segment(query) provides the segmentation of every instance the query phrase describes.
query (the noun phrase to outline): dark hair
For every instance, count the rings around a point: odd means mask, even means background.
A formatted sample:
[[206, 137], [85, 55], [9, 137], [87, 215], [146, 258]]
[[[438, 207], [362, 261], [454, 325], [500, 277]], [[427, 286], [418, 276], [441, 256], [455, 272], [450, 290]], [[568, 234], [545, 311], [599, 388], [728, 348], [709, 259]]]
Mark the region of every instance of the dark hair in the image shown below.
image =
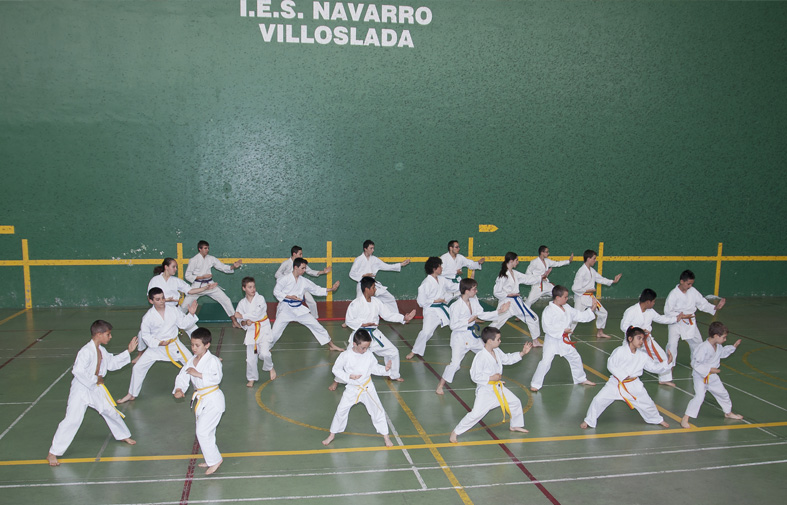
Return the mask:
[[553, 287], [552, 291], [552, 295], [553, 299], [554, 299], [568, 292], [568, 290], [565, 286], [559, 285], [557, 285]]
[[589, 259], [595, 256], [597, 256], [597, 252], [593, 250], [589, 249], [588, 249], [584, 251], [583, 256], [583, 260], [585, 263]]
[[649, 288], [645, 288], [642, 292], [639, 298], [639, 302], [642, 303], [655, 300], [657, 295], [655, 291]]
[[164, 293], [162, 289], [158, 287], [152, 287], [148, 292], [148, 296], [149, 300], [153, 300], [154, 297], [159, 294], [163, 294]]
[[713, 321], [715, 322], [710, 323], [708, 330], [709, 339], [717, 335], [723, 335], [729, 333], [728, 328], [723, 323], [718, 321]]
[[442, 265], [442, 260], [438, 257], [429, 257], [425, 263], [424, 268], [427, 275], [430, 275], [434, 273], [434, 271]]
[[194, 330], [190, 337], [192, 340], [196, 339], [201, 340], [204, 345], [210, 344], [212, 340], [211, 332], [206, 328], [201, 327]]
[[168, 257], [163, 260], [163, 261], [161, 265], [155, 267], [153, 271], [154, 275], [158, 275], [164, 272], [165, 268], [177, 260], [173, 259], [175, 258]]
[[361, 278], [360, 283], [361, 292], [363, 293], [365, 290], [369, 289], [374, 286], [376, 281], [373, 277], [366, 276]]
[[626, 330], [626, 341], [629, 342], [633, 341], [633, 339], [636, 335], [640, 334], [645, 335], [645, 331], [641, 328], [632, 326]]
[[695, 275], [692, 271], [687, 269], [682, 272], [680, 276], [680, 281], [694, 280], [695, 279]]
[[478, 285], [477, 281], [471, 278], [464, 278], [460, 280], [459, 286], [460, 294], [464, 294], [467, 291]]
[[92, 337], [100, 333], [111, 331], [113, 327], [109, 322], [102, 320], [97, 320], [92, 323], [90, 329]]
[[482, 330], [481, 337], [482, 341], [485, 343], [490, 340], [492, 340], [501, 333], [499, 329], [491, 326], [487, 326]]
[[364, 250], [368, 248], [369, 246], [374, 245], [375, 245], [373, 241], [368, 239], [363, 242], [363, 248]]
[[256, 283], [255, 279], [253, 277], [247, 276], [242, 279], [242, 287], [245, 288], [248, 283]]
[[293, 260], [293, 268], [296, 268], [304, 264], [308, 264], [308, 262], [306, 259], [302, 258], [297, 258]]
[[548, 250], [548, 247], [545, 245], [540, 245], [538, 249], [538, 253], [539, 255], [545, 251], [546, 250]]
[[360, 328], [353, 334], [353, 340], [354, 344], [359, 345], [363, 342], [371, 342], [372, 338], [367, 329]]
[[452, 240], [448, 242], [447, 249], [450, 249], [456, 242], [457, 246], [459, 242], [456, 240]]
[[209, 244], [208, 242], [204, 240], [200, 240], [197, 245], [198, 249], [200, 249], [205, 246], [208, 246], [209, 248]]
[[507, 264], [510, 261], [514, 260], [518, 258], [517, 254], [513, 252], [507, 252], [502, 263], [500, 272], [497, 278], [506, 277], [508, 269]]
[[299, 246], [295, 245], [291, 247], [291, 256], [302, 250], [303, 249]]

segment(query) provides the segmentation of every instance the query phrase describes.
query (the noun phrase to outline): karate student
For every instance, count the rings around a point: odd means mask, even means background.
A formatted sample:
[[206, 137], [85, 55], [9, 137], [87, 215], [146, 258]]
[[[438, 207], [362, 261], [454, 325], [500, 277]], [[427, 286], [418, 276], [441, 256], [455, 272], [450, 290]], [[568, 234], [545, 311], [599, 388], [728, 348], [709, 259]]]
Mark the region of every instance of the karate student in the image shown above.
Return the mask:
[[242, 265], [242, 259], [230, 265], [226, 265], [213, 256], [209, 255], [209, 243], [201, 239], [198, 243], [198, 254], [190, 259], [185, 275], [186, 280], [192, 283], [193, 287], [201, 288], [211, 284], [215, 284], [213, 288], [201, 292], [197, 295], [188, 294], [183, 303], [183, 307], [187, 307], [201, 296], [208, 296], [218, 302], [232, 322], [232, 327], [241, 328], [234, 317], [234, 308], [230, 299], [218, 285], [213, 282], [212, 267], [226, 274], [231, 274]]
[[608, 359], [607, 366], [611, 376], [605, 385], [594, 398], [589, 407], [585, 418], [580, 426], [583, 430], [589, 427], [595, 428], [598, 418], [610, 404], [618, 400], [626, 402], [630, 409], [636, 409], [647, 424], [659, 424], [664, 427], [670, 427], [659, 413], [655, 404], [648, 394], [640, 378], [644, 370], [654, 373], [659, 374], [671, 368], [672, 356], [667, 354], [663, 362], [654, 361], [643, 349], [646, 336], [644, 329], [636, 327], [630, 327], [626, 332], [626, 343], [614, 350]]
[[443, 270], [441, 258], [429, 257], [424, 265], [426, 277], [419, 287], [417, 295], [417, 304], [422, 307], [423, 315], [423, 324], [422, 329], [418, 334], [411, 352], [405, 358], [410, 360], [416, 355], [423, 357], [427, 343], [431, 338], [438, 327], [444, 327], [450, 323], [450, 317], [448, 311], [448, 304], [458, 293], [458, 283], [457, 287], [457, 294], [449, 293], [452, 282], [441, 275]]
[[392, 363], [387, 362], [385, 367], [381, 366], [369, 350], [372, 338], [368, 331], [362, 328], [354, 333], [351, 347], [340, 354], [332, 369], [333, 374], [346, 386], [330, 426], [330, 435], [321, 443], [326, 446], [334, 439], [336, 434], [344, 431], [346, 427], [350, 409], [359, 402], [364, 404], [371, 418], [376, 431], [383, 436], [385, 446], [389, 447], [393, 445], [389, 437], [389, 431], [386, 419], [386, 413], [379, 400], [374, 384], [371, 380], [371, 375], [389, 376]]
[[104, 347], [112, 338], [112, 324], [102, 320], [97, 320], [91, 324], [91, 340], [80, 349], [72, 368], [73, 378], [69, 394], [65, 418], [59, 423], [46, 459], [50, 466], [60, 466], [57, 458], [63, 455], [72, 442], [82, 422], [87, 408], [91, 407], [103, 417], [115, 439], [131, 445], [136, 444], [123, 420], [124, 415], [117, 410], [115, 402], [104, 383], [104, 379], [108, 371], [115, 371], [130, 363], [130, 354], [137, 347], [138, 337], [133, 337], [125, 350], [117, 355], [110, 354]]
[[133, 367], [128, 394], [116, 403], [123, 403], [136, 399], [139, 395], [142, 385], [150, 367], [157, 361], [165, 361], [173, 363], [177, 368], [182, 367], [177, 362], [185, 364], [191, 357], [191, 353], [178, 341], [178, 328], [184, 329], [192, 327], [199, 320], [195, 314], [197, 307], [196, 299], [190, 304], [187, 315], [172, 306], [167, 306], [164, 292], [159, 288], [152, 288], [148, 293], [148, 299], [152, 306], [143, 317], [139, 334], [139, 338], [145, 341], [148, 348]]
[[[178, 307], [180, 300], [180, 294], [189, 295], [195, 295], [203, 293], [217, 287], [217, 283], [213, 282], [205, 284], [201, 287], [193, 287], [181, 279], [177, 277], [178, 265], [176, 259], [168, 257], [164, 259], [161, 265], [154, 268], [154, 276], [150, 281], [148, 285], [147, 292], [154, 287], [158, 287], [164, 292], [166, 304], [173, 307]], [[139, 348], [141, 353], [146, 347], [145, 342], [140, 342]], [[188, 335], [196, 329], [196, 325], [185, 330]]]
[[551, 269], [539, 275], [524, 274], [514, 269], [520, 264], [517, 254], [513, 252], [507, 252], [502, 263], [500, 271], [495, 283], [493, 294], [498, 300], [498, 305], [509, 304], [509, 309], [505, 312], [494, 322], [489, 326], [501, 328], [510, 317], [515, 316], [527, 325], [535, 348], [543, 345], [537, 340], [541, 332], [538, 317], [525, 302], [521, 296], [519, 290], [520, 284], [532, 285], [537, 284], [547, 278]]
[[225, 397], [219, 386], [223, 376], [222, 364], [219, 358], [213, 355], [209, 349], [212, 339], [210, 331], [205, 328], [199, 328], [192, 333], [191, 340], [191, 347], [193, 355], [177, 376], [173, 392], [175, 398], [183, 398], [191, 383], [194, 389], [191, 401], [196, 420], [196, 435], [205, 461], [197, 466], [206, 468], [206, 475], [213, 474], [219, 467], [223, 460], [216, 443], [216, 429], [225, 410]]
[[[391, 311], [389, 307], [375, 297], [376, 283], [374, 279], [367, 277], [361, 279], [362, 295], [351, 302], [346, 310], [345, 324], [355, 332], [362, 328], [370, 334], [372, 340], [369, 351], [382, 357], [384, 362], [391, 364], [389, 377], [395, 381], [403, 383], [404, 379], [400, 377], [400, 359], [398, 349], [378, 327], [380, 318], [390, 322], [405, 324], [415, 316], [415, 309], [405, 315]], [[328, 389], [335, 390], [339, 381], [335, 381]], [[351, 334], [348, 347], [353, 343]]]
[[[584, 263], [579, 269], [576, 274], [572, 288], [574, 295], [574, 306], [576, 310], [581, 311], [589, 308], [595, 312], [597, 317], [596, 324], [597, 331], [596, 338], [610, 338], [610, 336], [604, 333], [608, 312], [600, 303], [595, 295], [597, 283], [610, 286], [619, 282], [622, 274], [617, 274], [612, 280], [601, 276], [593, 267], [597, 259], [597, 253], [592, 250], [586, 250], [583, 255], [584, 259]], [[576, 322], [571, 326], [572, 332], [575, 327]]]
[[345, 350], [333, 344], [330, 336], [323, 326], [312, 316], [308, 308], [303, 305], [304, 293], [309, 292], [317, 296], [326, 296], [328, 292], [336, 291], [340, 283], [336, 281], [330, 289], [320, 287], [304, 277], [308, 261], [302, 258], [296, 258], [293, 262], [293, 269], [291, 273], [279, 279], [274, 287], [274, 296], [279, 300], [276, 317], [272, 330], [271, 348], [278, 341], [287, 325], [291, 322], [297, 322], [308, 328], [321, 345], [327, 345], [332, 350], [341, 351]]
[[477, 353], [485, 346], [477, 333], [479, 320], [493, 321], [509, 309], [510, 302], [506, 302], [495, 311], [484, 312], [476, 296], [478, 283], [473, 279], [466, 278], [460, 281], [460, 297], [451, 306], [449, 311], [451, 332], [450, 344], [452, 355], [450, 363], [445, 368], [435, 392], [439, 395], [444, 395], [444, 384], [453, 382], [454, 377], [459, 368], [466, 353], [470, 351]]
[[665, 316], [675, 317], [682, 312], [684, 315], [683, 319], [668, 326], [668, 341], [667, 348], [673, 355], [677, 361], [679, 340], [684, 340], [688, 343], [692, 355], [695, 348], [702, 343], [702, 337], [698, 328], [695, 314], [698, 309], [712, 315], [725, 306], [726, 299], [722, 298], [715, 307], [705, 299], [693, 285], [695, 281], [695, 274], [690, 270], [684, 270], [680, 276], [679, 283], [669, 294], [665, 302], [664, 311]]
[[[682, 320], [682, 312], [676, 316], [659, 315], [653, 308], [655, 304], [656, 292], [647, 288], [642, 292], [638, 303], [628, 308], [623, 315], [620, 326], [622, 332], [625, 336], [629, 328], [634, 327], [641, 328], [645, 333], [643, 348], [648, 356], [658, 364], [665, 362], [667, 355], [651, 334], [653, 322], [664, 324], [670, 324]], [[674, 387], [676, 386], [672, 381], [672, 365], [667, 370], [659, 374], [659, 384]]]
[[542, 359], [539, 363], [531, 381], [531, 391], [536, 392], [541, 389], [545, 377], [555, 356], [564, 357], [569, 363], [574, 384], [579, 384], [593, 386], [597, 384], [588, 380], [583, 368], [581, 357], [575, 348], [575, 343], [570, 339], [572, 323], [592, 321], [595, 317], [593, 311], [588, 308], [580, 312], [568, 305], [568, 289], [559, 285], [552, 289], [553, 299], [542, 313], [542, 323], [545, 335]]
[[[370, 240], [366, 240], [363, 244], [363, 253], [355, 259], [349, 273], [350, 278], [358, 283], [356, 296], [361, 296], [360, 280], [364, 277], [376, 278], [378, 271], [392, 271], [399, 272], [403, 266], [407, 266], [410, 262], [409, 258], [400, 263], [388, 264], [373, 255], [375, 248], [374, 242]], [[376, 296], [394, 312], [398, 312], [398, 307], [395, 299], [384, 285], [377, 281], [376, 284]]]
[[458, 285], [462, 278], [462, 269], [466, 267], [469, 270], [481, 270], [486, 258], [481, 258], [477, 261], [473, 261], [460, 254], [460, 246], [458, 241], [453, 240], [448, 243], [448, 252], [444, 253], [440, 258], [442, 262], [443, 270], [440, 276], [450, 283], [446, 285], [447, 290], [455, 297], [459, 294], [459, 287]]
[[259, 380], [258, 361], [263, 360], [263, 371], [270, 372], [270, 380], [275, 380], [277, 375], [273, 367], [270, 350], [272, 338], [271, 326], [267, 314], [267, 304], [263, 296], [257, 292], [255, 278], [245, 276], [242, 280], [242, 287], [245, 297], [238, 303], [235, 314], [235, 318], [246, 332], [244, 342], [246, 349], [246, 371], [247, 387], [253, 387], [255, 381]]
[[[296, 245], [291, 248], [291, 257], [283, 262], [281, 264], [275, 274], [275, 279], [277, 280], [291, 273], [293, 268], [293, 261], [298, 258], [303, 258], [303, 249], [299, 246]], [[305, 292], [304, 295], [306, 304], [309, 308], [310, 312], [315, 319], [319, 318], [316, 302], [310, 292]], [[313, 277], [318, 277], [324, 274], [331, 272], [332, 268], [327, 266], [324, 270], [317, 271], [312, 269], [307, 266], [306, 272], [305, 273]]]
[[696, 347], [692, 352], [691, 366], [693, 370], [692, 375], [695, 391], [695, 395], [688, 405], [684, 416], [681, 421], [681, 427], [686, 429], [690, 428], [689, 419], [697, 417], [707, 391], [711, 392], [724, 413], [725, 418], [737, 420], [743, 419], [743, 416], [732, 412], [732, 403], [727, 391], [718, 375], [720, 371], [720, 360], [731, 355], [741, 343], [741, 338], [732, 345], [724, 345], [729, 331], [723, 323], [717, 321], [710, 323], [708, 331], [708, 339]]
[[472, 410], [463, 418], [450, 434], [449, 441], [457, 444], [457, 437], [467, 431], [480, 421], [490, 411], [499, 406], [503, 413], [503, 422], [506, 417], [506, 411], [510, 416], [510, 431], [529, 433], [524, 427], [524, 419], [521, 401], [505, 386], [502, 377], [503, 365], [511, 365], [521, 361], [524, 355], [530, 352], [533, 343], [529, 342], [524, 344], [522, 351], [515, 353], [503, 353], [499, 348], [501, 341], [501, 335], [499, 329], [489, 326], [482, 331], [481, 338], [484, 344], [484, 349], [477, 353], [471, 365], [470, 374], [472, 380], [477, 384], [475, 393], [476, 397]]
[[531, 285], [530, 292], [525, 302], [529, 308], [543, 295], [551, 296], [551, 292], [554, 286], [546, 276], [552, 269], [567, 265], [573, 260], [574, 256], [572, 252], [568, 260], [556, 261], [549, 259], [550, 252], [548, 246], [542, 245], [538, 248], [538, 256], [531, 261], [528, 266], [525, 273], [528, 276], [537, 276], [541, 278], [541, 282]]

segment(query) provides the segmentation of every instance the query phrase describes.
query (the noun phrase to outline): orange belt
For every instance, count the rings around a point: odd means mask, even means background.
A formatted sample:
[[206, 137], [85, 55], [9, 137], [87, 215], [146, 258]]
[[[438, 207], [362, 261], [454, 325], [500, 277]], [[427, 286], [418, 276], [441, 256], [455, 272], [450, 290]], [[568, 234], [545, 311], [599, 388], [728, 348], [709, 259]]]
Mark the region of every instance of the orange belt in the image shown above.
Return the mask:
[[[644, 346], [648, 356], [652, 359], [656, 359], [660, 362], [664, 362], [662, 358], [659, 354], [652, 339], [649, 335], [645, 340]], [[650, 348], [648, 345], [648, 341], [650, 341]], [[654, 357], [655, 354], [655, 358]]]
[[595, 293], [592, 291], [588, 291], [584, 293], [584, 296], [590, 296], [592, 299], [592, 304], [593, 310], [596, 310], [604, 308], [603, 307], [595, 296]]
[[634, 407], [628, 399], [623, 395], [623, 391], [621, 391], [621, 386], [625, 392], [635, 400], [638, 399], [634, 395], [629, 392], [625, 384], [632, 382], [637, 378], [628, 378], [621, 381], [618, 378], [618, 389], [621, 397], [629, 407], [633, 411]]
[[686, 323], [687, 320], [685, 319], [683, 319], [684, 323], [685, 323], [691, 326], [694, 324], [693, 321], [693, 320], [695, 317], [696, 316], [692, 314], [689, 319], [688, 318], [688, 323]]
[[708, 384], [709, 382], [709, 378], [711, 374], [709, 373], [704, 379], [704, 381], [703, 379], [704, 384]]
[[573, 342], [570, 338], [570, 333], [568, 332], [564, 332], [562, 338], [563, 338], [563, 342], [574, 347], [575, 347], [575, 342]]
[[254, 322], [255, 331], [254, 338], [254, 353], [257, 354], [258, 352], [257, 345], [257, 341], [259, 337], [261, 329], [261, 324], [259, 323], [266, 321], [268, 318], [267, 313], [261, 320]]

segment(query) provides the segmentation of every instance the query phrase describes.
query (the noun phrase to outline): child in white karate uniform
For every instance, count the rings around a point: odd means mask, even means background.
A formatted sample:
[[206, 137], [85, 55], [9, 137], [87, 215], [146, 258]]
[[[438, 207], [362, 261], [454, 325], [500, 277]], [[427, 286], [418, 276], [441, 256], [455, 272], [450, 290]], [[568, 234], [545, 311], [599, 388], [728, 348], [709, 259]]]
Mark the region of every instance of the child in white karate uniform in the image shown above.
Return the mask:
[[538, 250], [538, 256], [531, 261], [526, 270], [525, 274], [529, 276], [538, 276], [543, 278], [540, 282], [531, 286], [531, 290], [525, 302], [530, 308], [542, 295], [551, 296], [551, 292], [554, 286], [545, 275], [549, 273], [552, 269], [567, 265], [573, 260], [574, 254], [572, 253], [568, 260], [559, 261], [555, 261], [549, 258], [550, 252], [547, 246], [541, 245]]
[[743, 419], [743, 416], [732, 412], [732, 404], [730, 397], [719, 376], [720, 372], [720, 360], [733, 354], [741, 342], [740, 338], [732, 345], [724, 346], [728, 333], [728, 328], [722, 323], [717, 321], [710, 323], [708, 331], [708, 339], [696, 347], [692, 353], [692, 359], [691, 364], [693, 369], [692, 376], [694, 384], [695, 395], [688, 405], [684, 416], [681, 422], [681, 427], [690, 429], [689, 418], [696, 418], [707, 392], [710, 391], [722, 409], [725, 418], [737, 420]]
[[[362, 293], [360, 284], [360, 280], [364, 277], [376, 278], [378, 271], [391, 271], [400, 272], [401, 268], [409, 264], [411, 260], [407, 259], [400, 263], [390, 264], [385, 263], [374, 255], [375, 245], [370, 239], [363, 242], [363, 253], [354, 260], [349, 273], [350, 278], [358, 283], [356, 297], [361, 296]], [[387, 287], [376, 281], [376, 296], [394, 312], [398, 312], [398, 308], [395, 297], [388, 291]]]
[[191, 340], [191, 347], [194, 355], [181, 370], [176, 378], [173, 392], [174, 398], [183, 398], [191, 383], [194, 389], [191, 401], [196, 420], [196, 434], [205, 462], [198, 465], [206, 469], [205, 475], [213, 474], [219, 467], [223, 460], [216, 443], [216, 429], [225, 410], [225, 398], [219, 386], [223, 376], [221, 360], [208, 351], [212, 340], [210, 331], [204, 328], [199, 328], [192, 333]]
[[515, 353], [503, 353], [499, 348], [501, 341], [501, 335], [499, 329], [489, 326], [482, 331], [481, 338], [484, 344], [484, 349], [477, 353], [471, 366], [470, 373], [471, 378], [476, 384], [476, 397], [472, 410], [463, 418], [452, 432], [449, 438], [449, 442], [456, 443], [458, 436], [466, 432], [482, 419], [490, 410], [501, 407], [504, 422], [507, 412], [510, 416], [510, 431], [529, 433], [524, 427], [524, 419], [521, 401], [505, 386], [502, 377], [503, 365], [511, 365], [520, 361], [532, 348], [532, 343], [528, 342], [524, 344], [522, 351]]
[[507, 252], [502, 263], [500, 272], [495, 283], [493, 293], [498, 300], [498, 306], [508, 303], [510, 308], [489, 326], [501, 328], [510, 317], [516, 317], [527, 325], [534, 345], [539, 348], [542, 344], [538, 341], [541, 331], [538, 317], [525, 302], [519, 291], [520, 284], [531, 285], [537, 284], [547, 277], [551, 269], [540, 275], [524, 274], [515, 269], [519, 263], [518, 255], [513, 252]]
[[374, 356], [369, 350], [372, 338], [367, 330], [360, 328], [353, 336], [352, 347], [343, 352], [337, 359], [332, 369], [333, 373], [342, 383], [346, 384], [345, 389], [330, 426], [330, 435], [321, 443], [326, 446], [334, 440], [336, 434], [345, 431], [350, 409], [359, 402], [364, 404], [371, 418], [376, 431], [383, 436], [385, 445], [390, 448], [393, 444], [389, 437], [389, 430], [386, 420], [386, 413], [379, 400], [374, 384], [371, 380], [371, 375], [389, 376], [391, 368], [390, 360], [384, 367], [379, 364]]
[[213, 256], [209, 255], [209, 243], [201, 239], [198, 243], [198, 254], [190, 259], [185, 274], [186, 280], [192, 283], [192, 287], [197, 288], [207, 287], [209, 284], [214, 286], [196, 294], [188, 294], [185, 299], [182, 308], [185, 312], [185, 308], [202, 296], [209, 296], [220, 304], [232, 322], [233, 327], [241, 329], [235, 318], [231, 300], [213, 280], [212, 268], [227, 274], [231, 274], [242, 265], [242, 260], [238, 260], [230, 265], [226, 265]]
[[[596, 297], [596, 284], [601, 284], [606, 286], [610, 286], [619, 282], [622, 274], [618, 274], [612, 279], [608, 279], [602, 276], [593, 268], [597, 259], [597, 253], [593, 250], [586, 250], [583, 255], [584, 263], [576, 273], [572, 289], [574, 296], [574, 308], [578, 311], [582, 311], [589, 308], [596, 313], [596, 337], [601, 338], [610, 338], [610, 336], [604, 333], [608, 312], [601, 304]], [[571, 328], [572, 332], [578, 323], [573, 322]]]
[[103, 417], [116, 440], [132, 445], [136, 444], [123, 420], [124, 416], [116, 409], [116, 405], [104, 382], [107, 372], [117, 370], [130, 363], [130, 354], [137, 346], [138, 337], [133, 337], [126, 350], [117, 355], [110, 354], [104, 347], [111, 339], [112, 324], [102, 320], [97, 320], [91, 326], [91, 339], [78, 353], [72, 369], [73, 378], [69, 394], [65, 418], [60, 423], [54, 436], [47, 458], [50, 466], [59, 466], [57, 457], [62, 456], [71, 444], [82, 422], [87, 408], [93, 408]]
[[[292, 273], [294, 260], [298, 258], [303, 258], [303, 249], [299, 246], [296, 245], [291, 248], [291, 257], [281, 263], [275, 274], [275, 278], [277, 281], [281, 278]], [[317, 320], [319, 316], [315, 300], [311, 294], [308, 291], [304, 293], [304, 299], [312, 315]], [[318, 277], [324, 274], [331, 272], [332, 268], [328, 267], [320, 271], [313, 270], [312, 268], [307, 267], [305, 273], [313, 277]]]
[[452, 282], [441, 276], [443, 269], [441, 258], [429, 257], [425, 263], [426, 278], [422, 282], [418, 289], [417, 298], [418, 305], [422, 307], [423, 315], [423, 324], [422, 329], [418, 334], [411, 352], [405, 358], [411, 360], [415, 355], [424, 356], [426, 345], [438, 327], [443, 327], [450, 324], [450, 316], [448, 310], [449, 303], [458, 293], [458, 282], [455, 294], [449, 291], [448, 287]]
[[256, 291], [256, 283], [254, 277], [243, 277], [242, 282], [242, 287], [245, 297], [238, 303], [235, 314], [235, 318], [246, 332], [244, 342], [246, 349], [246, 369], [247, 387], [253, 387], [255, 381], [259, 380], [258, 361], [263, 361], [263, 371], [270, 371], [270, 380], [275, 380], [277, 375], [273, 367], [270, 349], [272, 338], [271, 326], [267, 314], [267, 304], [263, 296]]

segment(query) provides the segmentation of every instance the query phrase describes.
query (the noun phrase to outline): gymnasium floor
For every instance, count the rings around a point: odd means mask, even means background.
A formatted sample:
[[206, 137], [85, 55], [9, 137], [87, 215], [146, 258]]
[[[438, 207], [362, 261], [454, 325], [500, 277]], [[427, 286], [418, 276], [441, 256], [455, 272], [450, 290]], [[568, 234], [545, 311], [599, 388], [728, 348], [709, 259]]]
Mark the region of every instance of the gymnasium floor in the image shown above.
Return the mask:
[[[169, 363], [154, 364], [137, 401], [121, 406], [137, 446], [114, 442], [102, 418], [91, 409], [60, 467], [50, 468], [44, 459], [57, 425], [64, 416], [73, 360], [79, 348], [88, 340], [92, 320], [105, 318], [115, 326], [109, 352], [121, 352], [136, 332], [145, 309], [0, 309], [0, 503], [125, 504], [300, 502], [326, 504], [385, 503], [421, 503], [636, 504], [695, 503], [703, 504], [782, 503], [787, 489], [787, 392], [786, 353], [787, 298], [742, 298], [730, 300], [719, 316], [732, 330], [728, 343], [744, 339], [737, 352], [723, 362], [721, 376], [731, 395], [734, 411], [745, 415], [744, 421], [727, 421], [709, 394], [691, 430], [680, 430], [678, 421], [692, 395], [688, 346], [681, 342], [675, 374], [677, 389], [659, 386], [650, 374], [643, 375], [648, 390], [670, 424], [669, 429], [648, 425], [622, 402], [616, 402], [601, 416], [597, 430], [578, 428], [590, 402], [605, 378], [607, 355], [620, 343], [619, 318], [632, 301], [606, 301], [612, 340], [595, 339], [592, 324], [580, 324], [575, 335], [589, 378], [600, 383], [594, 388], [572, 385], [567, 362], [557, 357], [540, 393], [531, 393], [527, 387], [541, 355], [538, 349], [504, 371], [506, 383], [523, 401], [527, 434], [513, 434], [501, 420], [501, 411], [493, 410], [477, 428], [461, 437], [458, 445], [448, 443], [448, 434], [473, 403], [474, 389], [468, 373], [471, 354], [443, 398], [433, 394], [438, 378], [450, 356], [448, 328], [440, 329], [427, 347], [426, 360], [402, 361], [403, 383], [374, 380], [389, 418], [395, 447], [386, 450], [361, 405], [352, 410], [347, 433], [339, 434], [328, 448], [321, 446], [342, 391], [328, 392], [330, 367], [338, 354], [323, 350], [303, 327], [292, 323], [273, 352], [279, 379], [245, 388], [243, 334], [226, 323], [205, 324], [214, 334], [213, 350], [223, 358], [227, 410], [218, 429], [218, 443], [225, 461], [216, 474], [206, 478], [196, 466], [201, 460], [194, 436], [194, 417], [185, 400], [175, 400], [170, 394], [177, 369]], [[422, 324], [419, 319], [407, 325], [381, 325], [405, 358]], [[526, 327], [517, 321], [503, 328], [503, 351], [520, 350]], [[130, 366], [108, 375], [107, 384], [115, 399], [125, 395], [131, 372]], [[348, 336], [340, 321], [326, 321], [326, 327], [338, 343]], [[654, 335], [664, 345], [666, 328], [656, 324]], [[712, 317], [700, 314], [700, 329], [705, 331]], [[216, 308], [203, 305], [204, 315]], [[540, 314], [544, 300], [535, 305]]]

